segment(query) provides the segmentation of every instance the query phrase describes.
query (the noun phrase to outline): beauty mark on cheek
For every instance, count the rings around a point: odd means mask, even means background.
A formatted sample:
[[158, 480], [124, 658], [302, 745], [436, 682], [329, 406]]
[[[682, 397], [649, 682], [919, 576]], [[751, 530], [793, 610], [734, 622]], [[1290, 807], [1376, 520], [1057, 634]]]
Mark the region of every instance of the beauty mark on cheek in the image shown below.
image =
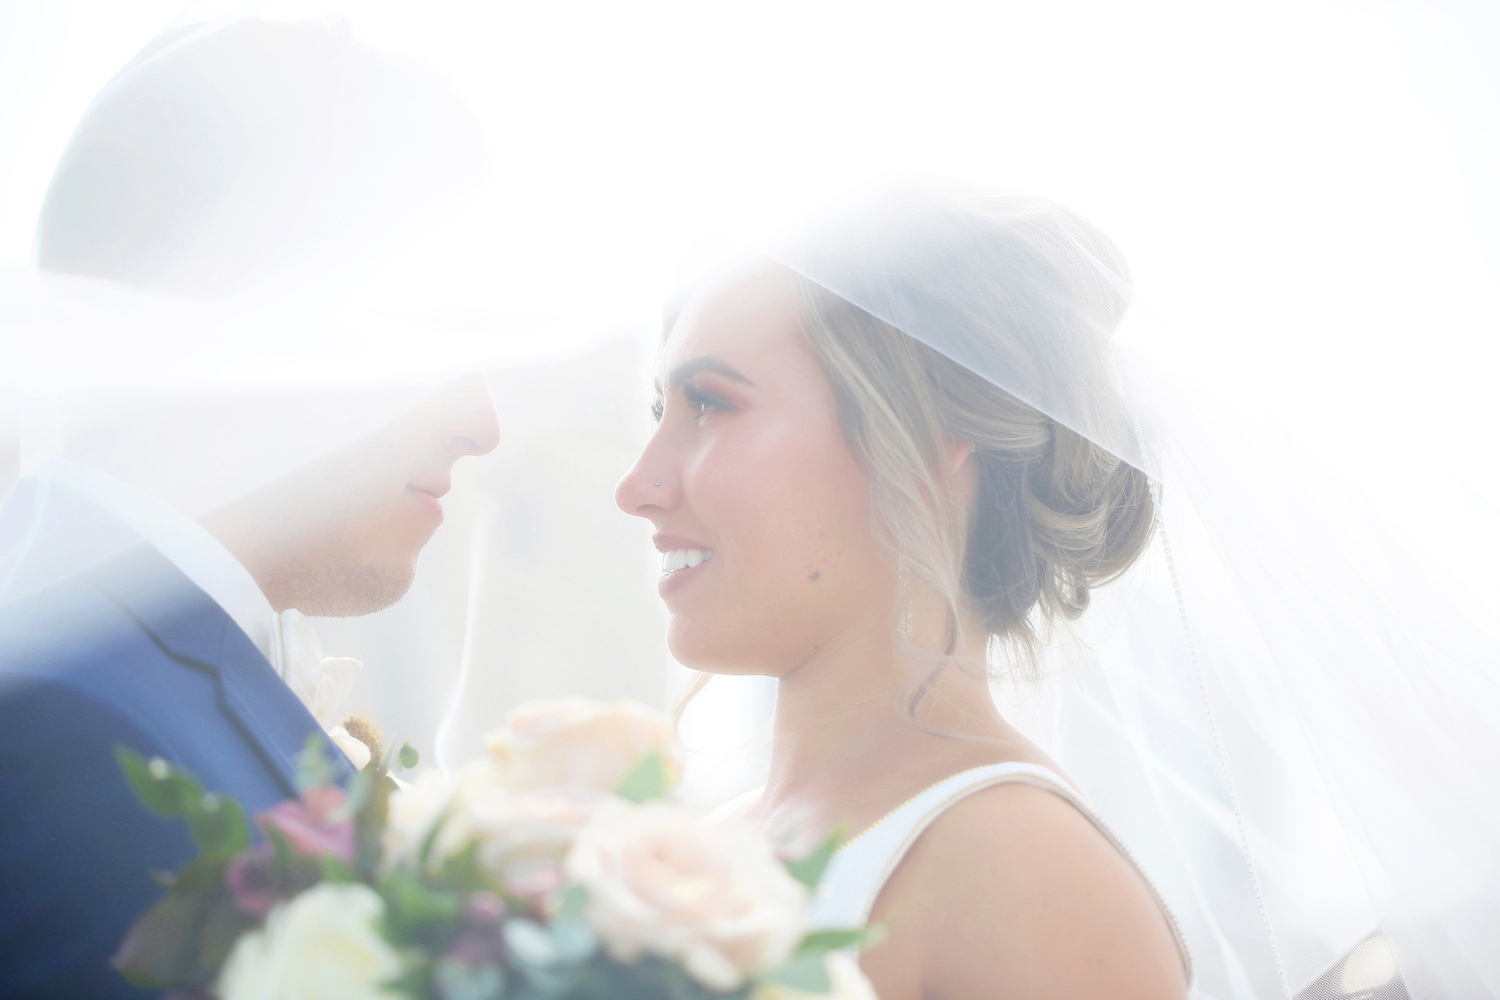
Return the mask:
[[809, 582], [815, 582], [819, 580], [821, 575], [821, 570], [814, 570], [808, 577]]

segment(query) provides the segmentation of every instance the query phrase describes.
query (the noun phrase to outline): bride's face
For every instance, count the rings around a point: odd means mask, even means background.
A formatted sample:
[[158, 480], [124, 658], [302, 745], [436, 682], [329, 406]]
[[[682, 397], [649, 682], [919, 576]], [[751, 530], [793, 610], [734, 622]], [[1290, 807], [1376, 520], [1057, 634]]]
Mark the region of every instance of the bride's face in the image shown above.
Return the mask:
[[638, 460], [616, 489], [616, 501], [625, 512], [652, 520], [665, 563], [658, 587], [670, 613], [669, 646], [678, 661], [700, 670], [782, 676], [828, 647], [888, 616], [896, 584], [870, 526], [868, 478], [848, 448], [831, 390], [800, 329], [791, 274], [768, 264], [738, 276], [688, 301], [665, 345], [661, 368], [659, 425]]

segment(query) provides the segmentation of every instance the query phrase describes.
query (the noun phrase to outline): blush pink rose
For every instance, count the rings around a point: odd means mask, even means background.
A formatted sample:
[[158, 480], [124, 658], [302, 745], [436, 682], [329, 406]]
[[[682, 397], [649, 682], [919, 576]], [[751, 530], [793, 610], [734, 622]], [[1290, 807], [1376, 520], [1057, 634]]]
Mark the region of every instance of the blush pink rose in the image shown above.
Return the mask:
[[616, 798], [605, 804], [578, 834], [564, 864], [569, 878], [588, 890], [587, 918], [614, 959], [630, 963], [646, 952], [679, 964], [694, 978], [712, 990], [731, 991], [741, 986], [747, 975], [786, 960], [802, 937], [809, 898], [805, 886], [791, 877], [763, 837], [745, 823], [712, 823], [684, 808], [660, 800], [636, 807]]
[[355, 855], [355, 837], [352, 819], [339, 816], [347, 798], [346, 791], [337, 785], [307, 790], [300, 799], [287, 800], [257, 814], [257, 822], [263, 830], [275, 829], [285, 837], [294, 850], [312, 858], [331, 857], [352, 863]]
[[668, 784], [674, 784], [680, 775], [680, 752], [667, 719], [652, 709], [627, 699], [610, 704], [579, 698], [529, 702], [512, 711], [501, 726], [483, 737], [505, 786], [518, 792], [541, 789], [610, 793], [641, 759], [655, 751], [666, 761]]

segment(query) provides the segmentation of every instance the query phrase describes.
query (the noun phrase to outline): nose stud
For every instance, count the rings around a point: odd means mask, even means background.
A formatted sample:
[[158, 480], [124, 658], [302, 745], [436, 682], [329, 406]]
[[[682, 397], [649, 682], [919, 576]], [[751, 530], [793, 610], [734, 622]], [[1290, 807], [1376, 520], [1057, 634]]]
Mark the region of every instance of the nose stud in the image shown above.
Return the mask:
[[654, 484], [656, 487], [660, 487], [662, 484], [660, 480], [656, 480], [655, 479]]

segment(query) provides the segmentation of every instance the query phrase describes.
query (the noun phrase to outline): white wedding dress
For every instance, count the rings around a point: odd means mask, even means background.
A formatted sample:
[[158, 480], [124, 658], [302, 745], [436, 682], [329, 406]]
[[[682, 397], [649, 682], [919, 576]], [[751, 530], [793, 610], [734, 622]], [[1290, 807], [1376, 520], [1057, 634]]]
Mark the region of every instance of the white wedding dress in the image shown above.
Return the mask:
[[[1058, 795], [1083, 814], [1132, 865], [1150, 889], [1169, 924], [1190, 983], [1192, 978], [1192, 960], [1176, 920], [1153, 884], [1120, 841], [1088, 805], [1081, 795], [1056, 773], [1040, 765], [1021, 762], [1004, 762], [967, 769], [937, 782], [913, 796], [840, 847], [826, 867], [810, 908], [808, 920], [811, 930], [842, 929], [864, 926], [883, 887], [923, 832], [953, 805], [982, 790], [1006, 783], [1023, 783]], [[739, 814], [763, 793], [759, 787], [727, 803], [711, 816], [716, 819]]]

